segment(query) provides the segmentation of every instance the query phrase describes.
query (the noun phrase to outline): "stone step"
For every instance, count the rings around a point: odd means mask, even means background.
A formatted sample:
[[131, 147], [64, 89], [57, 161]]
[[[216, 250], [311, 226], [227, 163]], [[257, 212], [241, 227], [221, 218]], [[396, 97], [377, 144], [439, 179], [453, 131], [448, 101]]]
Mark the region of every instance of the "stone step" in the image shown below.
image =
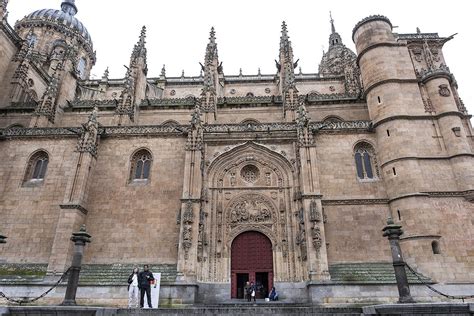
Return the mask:
[[344, 316], [361, 316], [362, 308], [326, 308], [310, 306], [298, 306], [294, 305], [282, 306], [268, 306], [265, 304], [253, 304], [249, 306], [242, 305], [238, 306], [206, 306], [201, 307], [197, 306], [185, 308], [162, 308], [149, 310], [149, 309], [136, 310], [132, 309], [131, 310], [125, 309], [118, 310], [116, 315], [162, 315], [166, 316], [187, 315], [257, 315], [267, 315], [271, 316], [290, 315], [321, 315]]

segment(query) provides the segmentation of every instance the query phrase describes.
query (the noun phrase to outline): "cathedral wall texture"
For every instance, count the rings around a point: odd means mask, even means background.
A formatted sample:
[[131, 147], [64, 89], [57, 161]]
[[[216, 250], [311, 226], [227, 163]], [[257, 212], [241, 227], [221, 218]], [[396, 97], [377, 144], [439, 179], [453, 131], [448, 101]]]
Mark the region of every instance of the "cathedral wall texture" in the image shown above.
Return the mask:
[[[88, 230], [94, 237], [94, 242], [89, 246], [84, 262], [97, 264], [102, 263], [177, 263], [177, 244], [179, 228], [177, 221], [182, 193], [184, 166], [184, 147], [185, 139], [179, 138], [167, 138], [151, 137], [146, 139], [138, 138], [130, 143], [130, 139], [107, 139], [102, 142], [90, 191], [89, 202], [89, 211], [86, 223]], [[131, 157], [135, 151], [144, 147], [150, 151], [153, 157], [149, 182], [145, 183], [130, 183], [130, 171]]]
[[[2, 205], [2, 212], [0, 228], [6, 235], [11, 237], [11, 241], [2, 248], [2, 259], [8, 262], [47, 263], [50, 255], [59, 215], [59, 205], [63, 203], [67, 181], [76, 162], [73, 152], [76, 144], [76, 139], [35, 139], [33, 140], [11, 140], [2, 142], [0, 173], [0, 180], [2, 191], [2, 196], [0, 200]], [[44, 150], [49, 156], [49, 162], [44, 182], [34, 184], [24, 182], [26, 168], [29, 159], [37, 150]]]
[[[402, 248], [408, 263], [418, 268], [421, 272], [431, 276], [438, 282], [469, 282], [473, 280], [473, 256], [474, 246], [472, 242], [474, 229], [472, 219], [473, 205], [462, 198], [455, 199], [451, 198], [435, 198], [413, 197], [394, 202], [394, 206], [400, 210], [400, 222], [404, 229]], [[432, 241], [438, 242], [440, 247], [440, 254], [433, 254]]]
[[324, 135], [316, 137], [317, 143], [318, 169], [320, 180], [321, 192], [325, 199], [347, 199], [384, 198], [386, 195], [382, 181], [378, 176], [377, 179], [364, 181], [357, 178], [357, 173], [354, 162], [354, 148], [356, 144], [362, 141], [370, 143], [374, 143], [373, 135], [362, 134], [354, 135], [341, 134], [339, 135]]
[[362, 262], [377, 262], [390, 261], [391, 256], [389, 247], [387, 247], [388, 241], [382, 236], [380, 227], [384, 226], [389, 210], [387, 205], [378, 204], [374, 205], [361, 204], [359, 205], [325, 205], [324, 210], [327, 220], [325, 225], [328, 247], [327, 247], [329, 264], [339, 263]]

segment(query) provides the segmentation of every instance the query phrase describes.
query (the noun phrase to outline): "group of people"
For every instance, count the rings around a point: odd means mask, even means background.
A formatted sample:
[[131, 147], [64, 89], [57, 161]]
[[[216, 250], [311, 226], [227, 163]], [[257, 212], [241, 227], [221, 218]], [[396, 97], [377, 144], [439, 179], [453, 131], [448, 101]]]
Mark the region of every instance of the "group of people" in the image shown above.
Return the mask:
[[[257, 285], [252, 282], [247, 281], [245, 286], [244, 289], [244, 293], [245, 297], [249, 303], [253, 300], [255, 303], [256, 301], [256, 297], [258, 289]], [[268, 297], [269, 301], [277, 301], [278, 299], [278, 294], [276, 291], [275, 287], [272, 287], [272, 289]]]
[[155, 281], [155, 279], [152, 272], [149, 271], [148, 265], [144, 265], [143, 269], [144, 270], [140, 272], [138, 268], [134, 268], [132, 272], [128, 278], [128, 285], [129, 301], [128, 308], [138, 308], [138, 296], [140, 292], [140, 308], [144, 308], [144, 297], [146, 293], [147, 299], [148, 307], [152, 309], [151, 294], [151, 286]]

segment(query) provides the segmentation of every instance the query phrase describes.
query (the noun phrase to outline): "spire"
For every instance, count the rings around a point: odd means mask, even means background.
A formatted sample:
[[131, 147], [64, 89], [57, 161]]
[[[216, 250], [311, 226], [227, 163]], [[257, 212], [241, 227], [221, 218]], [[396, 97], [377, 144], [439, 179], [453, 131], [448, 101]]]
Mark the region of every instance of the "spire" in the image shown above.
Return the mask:
[[213, 60], [218, 58], [217, 48], [216, 39], [215, 35], [216, 35], [214, 27], [212, 27], [210, 33], [209, 42], [206, 48], [205, 61], [206, 67], [210, 62], [211, 64]]
[[331, 30], [331, 34], [329, 40], [329, 45], [330, 47], [343, 44], [342, 43], [342, 40], [340, 36], [336, 31], [334, 23], [334, 20], [332, 16], [332, 12], [330, 10], [330, 16]]
[[61, 5], [61, 10], [66, 13], [72, 16], [76, 15], [78, 11], [78, 10], [75, 4], [75, 0], [64, 0]]
[[293, 53], [290, 40], [289, 39], [288, 32], [286, 23], [283, 20], [282, 25], [280, 48], [280, 61], [276, 64], [279, 71], [282, 76], [281, 81], [283, 85], [282, 87], [282, 91], [286, 91], [290, 87], [294, 87], [294, 70], [298, 64], [293, 62]]
[[331, 30], [331, 34], [337, 33], [336, 32], [334, 23], [334, 19], [332, 17], [332, 13], [330, 10], [330, 16]]
[[[281, 30], [280, 47], [279, 62], [276, 60], [276, 65], [278, 70], [280, 91], [283, 97], [283, 107], [284, 115], [288, 121], [294, 121], [294, 112], [298, 96], [298, 91], [295, 82], [295, 73], [294, 69], [298, 66], [298, 61], [294, 62], [294, 58], [291, 43], [289, 40], [288, 32], [286, 22], [283, 20]], [[291, 111], [291, 115], [287, 115], [287, 111]]]
[[284, 21], [283, 20], [281, 29], [282, 28], [281, 32], [282, 34], [280, 40], [280, 46], [281, 48], [290, 46], [291, 44], [289, 41], [289, 39], [286, 22]]
[[139, 57], [143, 57], [145, 60], [145, 65], [146, 63], [147, 51], [145, 46], [146, 42], [145, 40], [146, 38], [146, 30], [147, 32], [146, 26], [143, 26], [140, 33], [139, 39], [133, 50], [132, 57], [131, 55], [132, 62], [137, 60]]

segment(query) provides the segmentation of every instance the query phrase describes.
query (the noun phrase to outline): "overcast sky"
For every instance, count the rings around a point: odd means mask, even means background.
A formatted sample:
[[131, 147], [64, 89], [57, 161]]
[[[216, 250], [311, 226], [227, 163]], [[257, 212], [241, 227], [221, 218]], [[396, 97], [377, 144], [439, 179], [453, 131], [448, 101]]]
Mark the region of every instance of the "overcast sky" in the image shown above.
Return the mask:
[[[346, 45], [355, 51], [351, 37], [353, 26], [364, 17], [374, 14], [381, 14], [388, 17], [399, 33], [415, 33], [418, 26], [422, 32], [438, 32], [441, 37], [459, 33], [456, 37], [445, 45], [444, 54], [448, 65], [458, 81], [460, 94], [470, 114], [474, 114], [474, 80], [471, 74], [473, 70], [472, 60], [474, 33], [470, 5], [470, 1], [456, 1], [455, 5], [445, 1], [404, 1], [361, 0], [355, 1], [275, 0], [242, 0], [238, 1], [212, 0], [136, 0], [132, 1], [118, 0], [75, 0], [79, 11], [76, 17], [83, 22], [91, 34], [97, 54], [97, 63], [91, 74], [100, 78], [108, 65], [111, 78], [122, 78], [125, 73], [124, 65], [128, 65], [133, 45], [137, 42], [141, 27], [145, 25], [148, 29], [147, 38], [149, 77], [159, 76], [163, 64], [166, 64], [166, 76], [180, 76], [183, 69], [186, 75], [199, 75], [199, 62], [203, 62], [205, 50], [211, 26], [215, 26], [220, 60], [223, 64], [225, 74], [238, 74], [241, 67], [244, 74], [256, 74], [259, 66], [263, 74], [275, 74], [274, 60], [278, 57], [281, 22], [286, 20], [295, 56], [300, 62], [303, 73], [317, 73], [323, 49], [327, 49], [330, 30], [329, 11], [332, 11], [336, 27]], [[9, 0], [9, 23], [13, 23], [36, 9], [50, 8], [60, 9], [61, 0]]]

